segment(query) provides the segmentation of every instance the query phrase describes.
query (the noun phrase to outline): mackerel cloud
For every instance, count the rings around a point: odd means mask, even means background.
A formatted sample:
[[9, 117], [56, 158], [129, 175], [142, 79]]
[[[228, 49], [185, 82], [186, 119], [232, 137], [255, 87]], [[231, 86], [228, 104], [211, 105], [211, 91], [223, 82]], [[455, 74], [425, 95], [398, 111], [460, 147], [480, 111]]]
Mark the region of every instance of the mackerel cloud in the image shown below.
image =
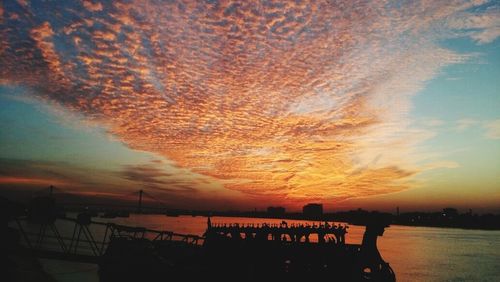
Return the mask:
[[373, 1], [213, 1], [53, 1], [3, 1], [1, 5], [0, 84], [24, 87], [39, 98], [84, 115], [87, 119], [105, 124], [111, 133], [131, 148], [160, 154], [182, 167], [206, 176], [230, 189], [254, 195], [299, 201], [305, 199], [343, 199], [402, 191], [412, 185], [411, 177], [420, 171], [418, 144], [430, 136], [431, 132], [413, 127], [409, 115], [412, 97], [445, 66], [467, 60], [468, 56], [441, 47], [436, 43], [447, 38], [468, 36], [479, 44], [491, 42], [499, 35], [498, 4], [481, 1]]

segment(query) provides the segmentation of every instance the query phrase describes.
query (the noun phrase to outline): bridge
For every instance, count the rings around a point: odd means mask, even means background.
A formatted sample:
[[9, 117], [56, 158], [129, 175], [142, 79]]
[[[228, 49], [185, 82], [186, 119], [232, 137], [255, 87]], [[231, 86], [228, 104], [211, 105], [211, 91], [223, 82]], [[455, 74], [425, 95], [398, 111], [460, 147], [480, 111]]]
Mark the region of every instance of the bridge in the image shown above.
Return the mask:
[[50, 186], [33, 192], [32, 197], [48, 196], [57, 200], [58, 204], [67, 208], [96, 208], [100, 210], [108, 210], [112, 209], [117, 210], [126, 210], [131, 212], [140, 213], [151, 211], [164, 213], [168, 211], [175, 210], [166, 203], [160, 200], [161, 197], [143, 189], [139, 189], [128, 193], [115, 194], [112, 199], [108, 199], [101, 203], [93, 197], [89, 196], [83, 196], [79, 194], [50, 185]]
[[[16, 230], [16, 237], [20, 237], [20, 242], [25, 252], [35, 257], [89, 263], [97, 263], [104, 254], [112, 239], [116, 238], [135, 239], [146, 239], [151, 243], [197, 245], [203, 243], [203, 238], [197, 235], [181, 234], [165, 230], [155, 230], [142, 227], [129, 226], [95, 220], [90, 212], [82, 212], [73, 218], [67, 217], [55, 200], [56, 193], [65, 194], [55, 187], [51, 186], [36, 193], [37, 197], [32, 199], [28, 208], [16, 206], [12, 202], [0, 203], [2, 224], [5, 219], [9, 227]], [[143, 198], [148, 197], [154, 198], [142, 190], [129, 194], [138, 196], [138, 204], [135, 209], [139, 214], [144, 209]]]

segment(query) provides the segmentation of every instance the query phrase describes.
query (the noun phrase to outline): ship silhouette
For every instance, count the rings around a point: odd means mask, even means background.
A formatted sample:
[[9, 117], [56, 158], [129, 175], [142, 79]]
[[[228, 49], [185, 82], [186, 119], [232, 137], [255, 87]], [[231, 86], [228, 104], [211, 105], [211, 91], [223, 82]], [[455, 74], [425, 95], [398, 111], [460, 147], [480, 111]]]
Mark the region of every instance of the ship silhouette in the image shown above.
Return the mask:
[[[363, 223], [366, 227], [361, 244], [346, 244], [345, 237], [349, 226], [328, 223], [299, 225], [295, 224], [288, 225], [285, 220], [280, 224], [213, 224], [208, 216], [203, 245], [188, 244], [177, 241], [160, 241], [156, 242], [123, 236], [113, 238], [100, 263], [99, 273], [101, 281], [147, 281], [162, 277], [168, 277], [174, 281], [309, 281], [313, 279], [322, 279], [333, 281], [395, 281], [395, 275], [389, 264], [382, 259], [377, 247], [377, 238], [383, 235], [385, 228], [389, 226], [386, 219], [371, 216]], [[312, 242], [312, 237], [317, 238], [317, 242]]]

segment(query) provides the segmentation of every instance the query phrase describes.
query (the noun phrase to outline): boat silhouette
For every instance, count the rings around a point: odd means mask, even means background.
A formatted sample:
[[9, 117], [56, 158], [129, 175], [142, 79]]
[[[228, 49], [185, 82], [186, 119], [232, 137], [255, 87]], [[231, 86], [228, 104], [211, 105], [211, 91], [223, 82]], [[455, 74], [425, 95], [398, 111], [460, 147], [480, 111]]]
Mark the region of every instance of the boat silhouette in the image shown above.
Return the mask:
[[[174, 240], [151, 241], [146, 239], [121, 236], [112, 238], [110, 244], [99, 265], [100, 281], [148, 281], [158, 277], [168, 277], [177, 281], [198, 281], [202, 280], [232, 281], [236, 280], [249, 281], [300, 281], [314, 279], [325, 279], [337, 281], [395, 281], [395, 275], [389, 264], [383, 260], [377, 248], [377, 238], [383, 235], [385, 229], [388, 225], [387, 221], [377, 218], [368, 219], [365, 223], [366, 228], [361, 244], [347, 244], [344, 237], [348, 231], [348, 226], [327, 223], [308, 225], [288, 225], [285, 221], [280, 224], [212, 224], [208, 217], [203, 245], [198, 245]], [[317, 242], [313, 242], [312, 237], [317, 238]]]

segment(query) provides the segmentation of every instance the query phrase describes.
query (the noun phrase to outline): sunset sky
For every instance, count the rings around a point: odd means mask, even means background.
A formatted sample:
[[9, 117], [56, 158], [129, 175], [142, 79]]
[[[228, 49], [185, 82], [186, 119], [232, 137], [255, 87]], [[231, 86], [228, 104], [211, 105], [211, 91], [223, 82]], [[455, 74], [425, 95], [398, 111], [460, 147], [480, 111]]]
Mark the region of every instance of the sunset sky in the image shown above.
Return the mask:
[[143, 189], [174, 208], [251, 209], [280, 204], [294, 211], [309, 202], [321, 202], [330, 211], [356, 208], [392, 210], [397, 206], [407, 210], [433, 210], [448, 206], [485, 212], [500, 210], [500, 1], [358, 1], [354, 0], [294, 1], [7, 1], [0, 1], [0, 191], [39, 190], [52, 184], [61, 190], [86, 196], [119, 197]]

